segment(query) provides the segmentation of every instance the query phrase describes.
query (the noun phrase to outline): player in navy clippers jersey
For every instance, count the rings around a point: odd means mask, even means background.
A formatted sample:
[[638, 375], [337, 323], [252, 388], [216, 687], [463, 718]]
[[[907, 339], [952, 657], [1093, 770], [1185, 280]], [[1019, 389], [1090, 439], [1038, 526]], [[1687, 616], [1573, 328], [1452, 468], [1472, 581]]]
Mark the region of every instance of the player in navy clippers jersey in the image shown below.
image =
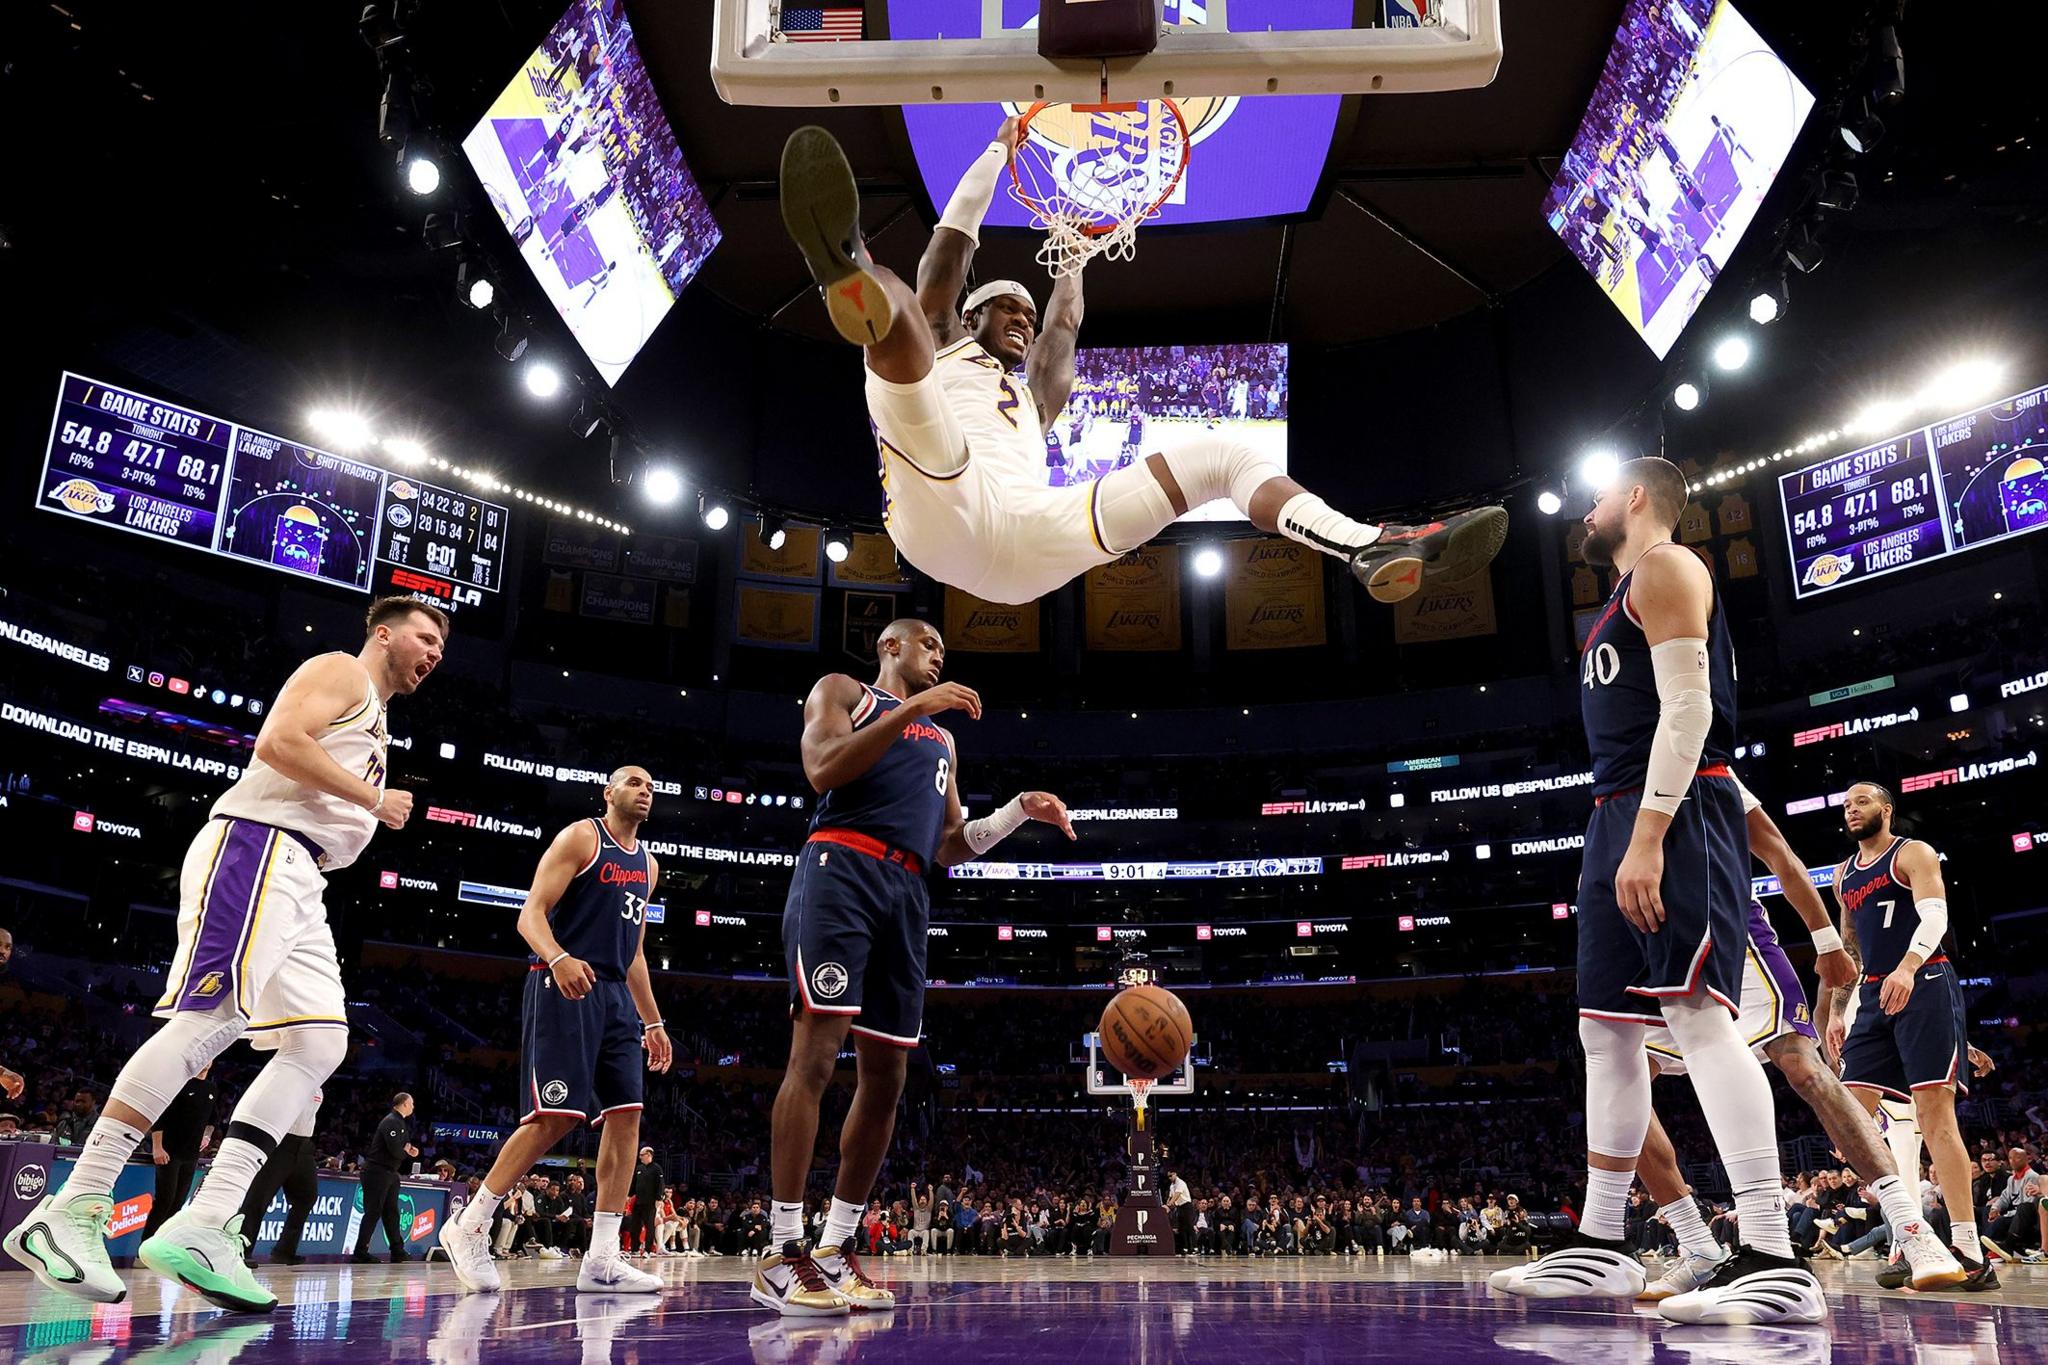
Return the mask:
[[[820, 797], [792, 880], [782, 922], [793, 1029], [790, 1057], [773, 1111], [772, 1240], [777, 1249], [755, 1270], [753, 1301], [788, 1315], [830, 1315], [892, 1306], [895, 1298], [864, 1275], [852, 1248], [854, 1231], [890, 1144], [909, 1049], [919, 1045], [926, 978], [927, 868], [970, 862], [1031, 819], [1054, 825], [1074, 838], [1065, 805], [1049, 792], [1024, 792], [990, 815], [968, 822], [959, 801], [954, 739], [931, 718], [954, 710], [978, 720], [982, 707], [974, 690], [940, 680], [946, 650], [937, 629], [918, 619], [898, 619], [878, 639], [879, 675], [871, 685], [837, 673], [819, 680], [806, 700], [802, 755], [806, 776]], [[803, 1249], [803, 1205], [823, 1096], [849, 1031], [854, 1035], [858, 1083], [840, 1135], [840, 1166], [824, 1231], [810, 1255]]]
[[473, 1201], [443, 1227], [442, 1242], [465, 1289], [488, 1292], [500, 1287], [489, 1249], [490, 1221], [507, 1192], [571, 1131], [585, 1123], [601, 1127], [592, 1238], [578, 1276], [579, 1291], [655, 1293], [661, 1281], [624, 1263], [620, 1224], [638, 1147], [644, 1066], [665, 1073], [672, 1060], [671, 1044], [653, 994], [644, 949], [646, 914], [659, 879], [659, 866], [638, 835], [652, 808], [654, 781], [644, 768], [628, 765], [612, 773], [604, 789], [605, 813], [561, 829], [540, 861], [516, 927], [533, 953], [522, 999], [521, 1126], [507, 1139]]
[[1830, 993], [1821, 1010], [1831, 1049], [1839, 1047], [1843, 1082], [1874, 1115], [1881, 1098], [1910, 1098], [1951, 1220], [1951, 1243], [1968, 1274], [1963, 1289], [1984, 1290], [1999, 1287], [1980, 1240], [1972, 1192], [1973, 1166], [1958, 1126], [1956, 1093], [1967, 1094], [1968, 1047], [1963, 1002], [1956, 966], [1944, 948], [1949, 915], [1938, 855], [1927, 842], [1898, 836], [1891, 827], [1896, 802], [1885, 786], [1861, 781], [1847, 789], [1843, 821], [1858, 850], [1836, 868], [1835, 893], [1843, 911], [1845, 944], [1862, 967], [1861, 983]]
[[1771, 1086], [1736, 1022], [1748, 936], [1750, 852], [1741, 795], [1727, 764], [1733, 748], [1735, 666], [1725, 616], [1710, 574], [1699, 558], [1671, 541], [1688, 497], [1684, 475], [1670, 462], [1650, 456], [1625, 463], [1585, 517], [1587, 562], [1619, 571], [1620, 579], [1584, 644], [1582, 709], [1593, 766], [1595, 806], [1586, 837], [1579, 892], [1579, 1030], [1587, 1067], [1588, 1189], [1574, 1243], [1531, 1264], [1494, 1273], [1493, 1289], [1529, 1297], [1635, 1297], [1645, 1290], [1645, 1275], [1624, 1238], [1626, 1205], [1651, 1120], [1650, 1068], [1645, 1064], [1645, 1027], [1663, 1023], [1678, 1046], [1735, 1196], [1743, 1244], [1701, 1287], [1660, 1301], [1660, 1314], [1673, 1321], [1719, 1323], [1818, 1322], [1827, 1312], [1817, 1281], [1794, 1260], [1785, 1216]]

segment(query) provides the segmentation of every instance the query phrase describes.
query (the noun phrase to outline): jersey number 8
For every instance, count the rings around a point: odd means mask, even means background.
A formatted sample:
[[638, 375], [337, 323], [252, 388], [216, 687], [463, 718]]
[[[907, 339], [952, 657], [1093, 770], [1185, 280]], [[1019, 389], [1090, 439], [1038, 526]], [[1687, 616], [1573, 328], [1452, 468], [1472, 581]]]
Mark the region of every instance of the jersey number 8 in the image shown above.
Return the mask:
[[947, 792], [949, 777], [949, 760], [943, 758], [938, 760], [935, 775], [935, 790], [942, 795]]

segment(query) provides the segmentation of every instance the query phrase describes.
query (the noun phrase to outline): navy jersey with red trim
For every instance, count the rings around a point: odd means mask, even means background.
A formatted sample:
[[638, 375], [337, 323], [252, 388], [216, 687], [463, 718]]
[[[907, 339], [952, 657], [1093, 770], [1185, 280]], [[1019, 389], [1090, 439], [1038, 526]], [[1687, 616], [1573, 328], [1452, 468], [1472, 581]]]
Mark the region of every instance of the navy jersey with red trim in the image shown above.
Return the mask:
[[[1594, 795], [1601, 796], [1642, 788], [1661, 706], [1647, 637], [1627, 601], [1633, 572], [1620, 579], [1581, 650], [1582, 714], [1592, 761]], [[1698, 765], [1703, 768], [1733, 760], [1736, 665], [1719, 592], [1715, 592], [1708, 625], [1708, 668], [1713, 717]]]
[[601, 819], [591, 819], [599, 843], [594, 857], [575, 875], [549, 915], [549, 929], [564, 950], [589, 963], [599, 980], [622, 981], [638, 950], [651, 892], [649, 855], [643, 843], [628, 851], [617, 842]]
[[1911, 840], [1895, 836], [1891, 844], [1867, 866], [1860, 863], [1860, 852], [1841, 865], [1835, 883], [1841, 904], [1849, 915], [1866, 974], [1883, 976], [1895, 970], [1900, 964], [1920, 923], [1913, 890], [1896, 867], [1897, 856]]
[[[869, 770], [846, 783], [824, 794], [816, 805], [810, 828], [814, 831], [828, 828], [851, 829], [916, 855], [927, 866], [932, 864], [945, 818], [953, 752], [944, 732], [929, 720], [921, 719], [909, 722]], [[863, 683], [863, 696], [852, 713], [853, 728], [859, 731], [904, 703], [884, 690]]]

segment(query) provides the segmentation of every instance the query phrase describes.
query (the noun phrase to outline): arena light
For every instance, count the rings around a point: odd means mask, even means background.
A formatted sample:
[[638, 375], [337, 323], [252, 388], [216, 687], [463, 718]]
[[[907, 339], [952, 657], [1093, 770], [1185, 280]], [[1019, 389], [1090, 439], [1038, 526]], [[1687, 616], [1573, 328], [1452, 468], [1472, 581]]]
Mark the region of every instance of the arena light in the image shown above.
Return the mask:
[[1582, 457], [1578, 471], [1580, 482], [1591, 490], [1597, 491], [1604, 488], [1618, 476], [1621, 465], [1620, 455], [1610, 447], [1602, 446], [1588, 450]]
[[562, 377], [560, 371], [546, 361], [534, 360], [524, 367], [522, 376], [526, 389], [535, 396], [544, 399], [552, 398], [559, 393], [562, 386]]
[[417, 154], [407, 158], [405, 169], [406, 181], [410, 190], [417, 195], [424, 196], [433, 194], [440, 186], [441, 174], [437, 163], [429, 155]]
[[[1897, 400], [1879, 400], [1867, 404], [1856, 413], [1845, 427], [1852, 433], [1862, 435], [1886, 434], [1895, 430], [1911, 415], [1911, 404]], [[1821, 444], [1816, 440], [1813, 445]]]
[[1856, 113], [1844, 119], [1838, 130], [1841, 140], [1853, 152], [1859, 155], [1869, 152], [1884, 136], [1885, 126], [1875, 113], [1869, 100], [1864, 99]]
[[715, 531], [723, 530], [730, 523], [730, 511], [723, 503], [707, 494], [702, 494], [699, 499], [699, 512], [704, 525], [710, 530]]
[[499, 335], [494, 339], [494, 348], [506, 361], [515, 362], [521, 359], [530, 343], [530, 336], [523, 324], [508, 315], [501, 315]]
[[1700, 384], [1688, 379], [1680, 381], [1673, 389], [1671, 397], [1673, 405], [1682, 411], [1691, 412], [1697, 410], [1703, 400], [1704, 395]]
[[850, 538], [843, 532], [831, 532], [824, 538], [824, 551], [828, 560], [834, 563], [844, 563], [850, 555]]
[[1726, 336], [1713, 347], [1712, 356], [1714, 364], [1723, 371], [1737, 371], [1744, 367], [1751, 358], [1752, 348], [1747, 338], [1737, 335]]
[[308, 423], [320, 437], [337, 451], [348, 453], [361, 449], [374, 441], [374, 433], [368, 420], [360, 414], [347, 409], [317, 408], [308, 413]]
[[1991, 396], [2003, 381], [2005, 370], [2004, 366], [1993, 360], [1978, 358], [1952, 365], [1936, 374], [1920, 393], [1922, 402], [1948, 413], [1967, 408], [1978, 401]]
[[480, 310], [488, 309], [495, 301], [495, 284], [481, 263], [473, 260], [465, 260], [458, 265], [457, 276], [457, 297], [468, 306]]
[[1759, 287], [1750, 300], [1748, 307], [1748, 315], [1753, 323], [1760, 325], [1769, 325], [1783, 317], [1789, 301], [1789, 288], [1784, 276], [1781, 272], [1775, 279]]
[[1550, 516], [1556, 515], [1562, 510], [1563, 501], [1559, 493], [1551, 489], [1545, 488], [1538, 494], [1537, 503], [1538, 509], [1543, 515]]
[[783, 518], [779, 515], [763, 510], [758, 517], [758, 535], [762, 544], [770, 550], [779, 552], [786, 544], [787, 536]]
[[1204, 578], [1214, 578], [1220, 574], [1224, 565], [1223, 557], [1220, 551], [1212, 546], [1204, 546], [1197, 551], [1193, 563], [1196, 574]]
[[642, 491], [647, 500], [657, 506], [669, 506], [679, 500], [683, 492], [681, 476], [672, 466], [658, 465], [648, 469], [642, 480]]
[[1970, 705], [1970, 699], [1966, 693], [1952, 694], [1949, 700], [1949, 707], [1952, 714], [1957, 714], [1967, 711]]
[[427, 450], [420, 441], [409, 437], [385, 437], [380, 444], [385, 453], [395, 460], [405, 464], [414, 465], [423, 463], [429, 458]]

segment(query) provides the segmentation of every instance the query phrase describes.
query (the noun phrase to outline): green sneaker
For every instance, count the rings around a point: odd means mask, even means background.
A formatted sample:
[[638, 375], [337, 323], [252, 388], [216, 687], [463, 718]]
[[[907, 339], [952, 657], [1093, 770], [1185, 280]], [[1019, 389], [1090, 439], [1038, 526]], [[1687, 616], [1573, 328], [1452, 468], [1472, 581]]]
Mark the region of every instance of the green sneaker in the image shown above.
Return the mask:
[[46, 1195], [22, 1222], [0, 1239], [0, 1250], [33, 1272], [38, 1280], [47, 1286], [93, 1302], [117, 1303], [125, 1297], [127, 1286], [112, 1267], [105, 1246], [105, 1229], [114, 1204], [109, 1195], [83, 1194], [68, 1198], [61, 1195]]
[[181, 1209], [137, 1249], [137, 1260], [155, 1272], [191, 1288], [220, 1307], [241, 1312], [267, 1312], [276, 1306], [277, 1298], [263, 1287], [244, 1263], [248, 1243], [241, 1233], [241, 1214], [235, 1214], [221, 1227], [206, 1226], [197, 1221], [188, 1209]]

